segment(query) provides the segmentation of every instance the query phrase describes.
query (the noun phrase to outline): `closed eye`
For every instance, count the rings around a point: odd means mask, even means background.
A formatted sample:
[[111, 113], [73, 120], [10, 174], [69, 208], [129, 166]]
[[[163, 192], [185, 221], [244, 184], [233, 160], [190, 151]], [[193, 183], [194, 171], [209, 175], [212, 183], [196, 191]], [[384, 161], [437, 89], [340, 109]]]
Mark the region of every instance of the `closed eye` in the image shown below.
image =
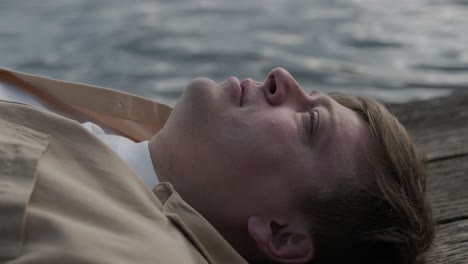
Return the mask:
[[314, 137], [317, 132], [319, 118], [319, 114], [318, 111], [310, 109], [308, 112], [310, 119], [310, 129], [309, 134]]

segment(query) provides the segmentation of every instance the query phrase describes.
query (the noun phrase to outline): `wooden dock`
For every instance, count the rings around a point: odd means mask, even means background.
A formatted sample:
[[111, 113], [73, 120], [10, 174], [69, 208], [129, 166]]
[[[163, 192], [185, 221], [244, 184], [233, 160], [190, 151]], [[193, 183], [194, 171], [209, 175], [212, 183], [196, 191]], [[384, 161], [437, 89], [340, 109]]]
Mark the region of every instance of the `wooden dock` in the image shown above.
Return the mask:
[[459, 93], [454, 95], [429, 100], [389, 106], [392, 111], [406, 127], [419, 146], [427, 153], [428, 161], [428, 191], [429, 199], [432, 205], [434, 217], [437, 223], [437, 234], [434, 248], [429, 256], [429, 264], [441, 263], [448, 264], [468, 263], [468, 93]]

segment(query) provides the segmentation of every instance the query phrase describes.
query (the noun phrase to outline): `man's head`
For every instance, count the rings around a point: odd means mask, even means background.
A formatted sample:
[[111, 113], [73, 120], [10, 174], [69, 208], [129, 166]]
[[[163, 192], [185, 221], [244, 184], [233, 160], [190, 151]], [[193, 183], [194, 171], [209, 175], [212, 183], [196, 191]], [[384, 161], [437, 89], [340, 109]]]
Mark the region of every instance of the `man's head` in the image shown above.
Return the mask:
[[[351, 97], [335, 95], [330, 96], [314, 92], [308, 96], [291, 75], [282, 68], [272, 70], [263, 84], [246, 78], [241, 84], [236, 78], [229, 78], [226, 82], [218, 84], [201, 77], [190, 82], [161, 132], [150, 143], [159, 178], [172, 183], [184, 199], [196, 209], [248, 260], [259, 262], [268, 260], [279, 263], [304, 263], [329, 259], [327, 251], [335, 253], [333, 245], [352, 254], [356, 253], [363, 254], [359, 249], [355, 252], [349, 249], [357, 241], [366, 235], [367, 229], [352, 230], [374, 224], [374, 219], [367, 214], [372, 206], [389, 205], [381, 210], [401, 210], [392, 204], [396, 198], [392, 194], [381, 190], [382, 186], [398, 192], [400, 186], [388, 187], [386, 178], [375, 173], [387, 173], [387, 147], [380, 137], [386, 135], [386, 126], [399, 125], [386, 122], [383, 127], [374, 127], [374, 119], [389, 118], [390, 114], [380, 109], [370, 118], [365, 107]], [[413, 202], [424, 202], [424, 182], [420, 182], [422, 199]], [[394, 227], [375, 222], [381, 229]], [[411, 186], [406, 191], [411, 192], [417, 186]], [[403, 145], [412, 143], [404, 138]], [[401, 131], [390, 131], [398, 136]]]

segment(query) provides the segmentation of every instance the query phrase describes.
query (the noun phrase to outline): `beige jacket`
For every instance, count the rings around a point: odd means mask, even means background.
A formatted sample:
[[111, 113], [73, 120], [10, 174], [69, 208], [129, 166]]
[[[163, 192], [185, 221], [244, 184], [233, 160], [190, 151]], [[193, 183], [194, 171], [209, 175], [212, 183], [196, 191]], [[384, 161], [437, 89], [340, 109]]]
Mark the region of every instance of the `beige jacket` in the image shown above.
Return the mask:
[[246, 263], [210, 224], [181, 198], [169, 183], [161, 183], [150, 192], [123, 160], [77, 122], [91, 121], [137, 141], [148, 139], [157, 133], [169, 116], [171, 109], [167, 106], [136, 96], [103, 88], [48, 79], [3, 69], [0, 69], [0, 80], [13, 83], [38, 96], [60, 115], [17, 103], [0, 101], [0, 263], [218, 263]]

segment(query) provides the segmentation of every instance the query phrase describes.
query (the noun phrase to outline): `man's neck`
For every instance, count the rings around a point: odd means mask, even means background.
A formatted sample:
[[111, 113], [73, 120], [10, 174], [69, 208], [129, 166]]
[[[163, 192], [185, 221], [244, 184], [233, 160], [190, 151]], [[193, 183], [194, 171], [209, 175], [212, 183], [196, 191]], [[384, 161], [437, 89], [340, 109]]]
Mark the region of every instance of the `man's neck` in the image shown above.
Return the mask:
[[170, 168], [173, 167], [170, 157], [171, 154], [168, 152], [164, 152], [164, 141], [160, 138], [163, 137], [159, 132], [158, 134], [152, 137], [148, 142], [150, 155], [154, 170], [158, 176], [160, 182], [171, 182], [171, 177], [168, 175], [171, 175]]

